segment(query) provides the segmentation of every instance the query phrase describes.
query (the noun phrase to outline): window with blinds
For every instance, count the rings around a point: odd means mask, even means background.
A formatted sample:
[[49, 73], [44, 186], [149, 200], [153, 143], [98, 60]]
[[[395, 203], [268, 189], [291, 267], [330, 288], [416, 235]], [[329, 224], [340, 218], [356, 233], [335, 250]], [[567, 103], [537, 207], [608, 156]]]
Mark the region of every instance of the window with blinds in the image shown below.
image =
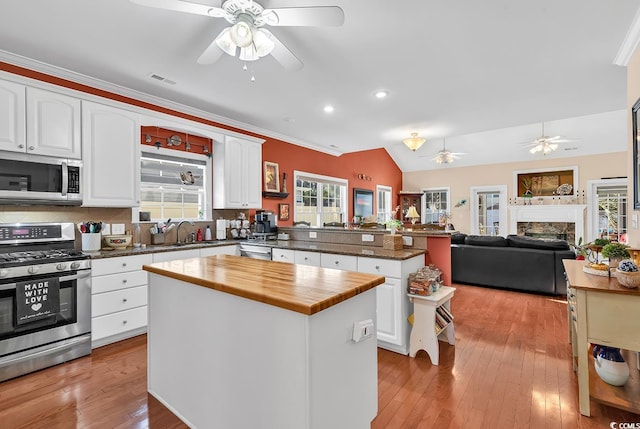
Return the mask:
[[181, 219], [205, 219], [209, 202], [207, 201], [210, 165], [210, 157], [191, 154], [159, 152], [143, 152], [141, 156], [141, 192], [140, 211], [150, 211], [152, 220]]

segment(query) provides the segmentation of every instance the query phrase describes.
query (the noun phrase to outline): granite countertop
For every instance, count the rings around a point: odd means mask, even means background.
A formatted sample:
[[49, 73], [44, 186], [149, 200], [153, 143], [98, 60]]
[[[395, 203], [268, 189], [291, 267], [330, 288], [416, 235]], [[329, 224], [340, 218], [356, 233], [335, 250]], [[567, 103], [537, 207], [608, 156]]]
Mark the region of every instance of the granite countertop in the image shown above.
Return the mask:
[[184, 250], [236, 245], [242, 241], [239, 240], [219, 240], [214, 241], [205, 241], [179, 245], [175, 244], [152, 245], [148, 245], [144, 248], [139, 248], [129, 247], [122, 249], [117, 249], [103, 248], [99, 251], [93, 252], [82, 252], [88, 255], [93, 259], [97, 259], [113, 257], [128, 256], [164, 252]]
[[286, 249], [331, 253], [344, 255], [363, 256], [386, 259], [405, 260], [427, 252], [422, 249], [415, 249], [407, 248], [400, 250], [387, 250], [381, 247], [352, 245], [294, 240], [271, 240], [267, 241], [257, 240], [222, 240], [216, 241], [201, 242], [177, 245], [176, 244], [148, 245], [144, 248], [138, 248], [128, 247], [124, 249], [102, 249], [96, 252], [85, 252], [93, 259], [97, 259], [155, 253], [235, 245], [244, 243], [252, 245]]
[[249, 241], [248, 244], [276, 248], [330, 253], [337, 254], [359, 256], [364, 256], [378, 258], [403, 260], [427, 253], [424, 249], [417, 249], [405, 248], [401, 250], [388, 250], [381, 247], [352, 245], [331, 243], [315, 242], [296, 240], [276, 240], [274, 241]]
[[218, 255], [205, 258], [195, 258], [157, 263], [142, 266], [146, 271], [201, 286], [308, 315], [312, 315], [384, 283], [385, 278], [377, 275], [344, 271], [335, 269], [307, 266], [227, 255]]

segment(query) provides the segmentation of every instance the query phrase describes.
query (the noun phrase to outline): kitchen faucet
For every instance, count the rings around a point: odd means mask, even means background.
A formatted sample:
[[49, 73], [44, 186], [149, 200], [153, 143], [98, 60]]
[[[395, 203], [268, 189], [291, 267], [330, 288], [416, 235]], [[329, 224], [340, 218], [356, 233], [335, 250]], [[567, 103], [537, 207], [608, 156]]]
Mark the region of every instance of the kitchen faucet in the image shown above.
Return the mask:
[[[196, 226], [195, 225], [192, 221], [187, 220], [183, 220], [179, 222], [176, 229], [176, 244], [180, 244], [179, 236], [180, 228], [184, 222], [191, 224], [192, 226]], [[185, 245], [187, 241], [185, 235]]]

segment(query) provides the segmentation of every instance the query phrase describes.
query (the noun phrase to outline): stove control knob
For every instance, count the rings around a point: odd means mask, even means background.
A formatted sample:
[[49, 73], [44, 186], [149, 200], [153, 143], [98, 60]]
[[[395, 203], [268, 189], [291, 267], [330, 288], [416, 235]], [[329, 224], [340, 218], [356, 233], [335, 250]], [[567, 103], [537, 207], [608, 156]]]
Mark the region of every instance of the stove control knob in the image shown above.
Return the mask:
[[80, 262], [72, 262], [70, 268], [72, 269], [76, 269], [80, 268], [81, 265]]
[[0, 278], [5, 277], [9, 274], [9, 270], [7, 269], [0, 269]]
[[40, 269], [40, 266], [30, 266], [28, 269], [28, 273], [32, 274], [36, 274]]
[[64, 263], [60, 263], [56, 265], [56, 269], [59, 271], [64, 271], [67, 267], [68, 266]]

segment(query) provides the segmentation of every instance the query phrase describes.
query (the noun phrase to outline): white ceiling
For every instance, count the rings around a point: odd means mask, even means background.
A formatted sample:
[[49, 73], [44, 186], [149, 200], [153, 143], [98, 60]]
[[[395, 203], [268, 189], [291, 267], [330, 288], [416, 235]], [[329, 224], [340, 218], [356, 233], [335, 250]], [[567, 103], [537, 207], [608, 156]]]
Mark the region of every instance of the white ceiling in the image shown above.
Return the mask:
[[[576, 140], [546, 157], [574, 156], [626, 149], [626, 68], [612, 64], [638, 9], [638, 0], [454, 0], [405, 0], [401, 1], [359, 0], [263, 0], [264, 7], [338, 5], [344, 10], [345, 22], [342, 27], [271, 27], [271, 31], [305, 64], [300, 71], [287, 71], [270, 56], [248, 64], [256, 79], [252, 84], [239, 59], [225, 55], [213, 65], [199, 65], [195, 61], [227, 23], [222, 19], [145, 7], [123, 0], [98, 1], [76, 0], [14, 0], [1, 3], [0, 49], [5, 62], [17, 58], [35, 68], [53, 66], [185, 105], [244, 124], [245, 129], [334, 154], [384, 147], [403, 171], [445, 168], [431, 161], [445, 138], [449, 150], [467, 153], [454, 166], [512, 161], [532, 158], [522, 143], [540, 136], [542, 121], [547, 135], [559, 134]], [[429, 140], [418, 152], [412, 153], [400, 141], [415, 131]], [[147, 77], [153, 72], [177, 83], [173, 86]], [[380, 88], [391, 92], [385, 100], [377, 100], [373, 94]], [[197, 0], [204, 4], [220, 6], [220, 0]], [[336, 107], [332, 114], [323, 113], [325, 103]]]

